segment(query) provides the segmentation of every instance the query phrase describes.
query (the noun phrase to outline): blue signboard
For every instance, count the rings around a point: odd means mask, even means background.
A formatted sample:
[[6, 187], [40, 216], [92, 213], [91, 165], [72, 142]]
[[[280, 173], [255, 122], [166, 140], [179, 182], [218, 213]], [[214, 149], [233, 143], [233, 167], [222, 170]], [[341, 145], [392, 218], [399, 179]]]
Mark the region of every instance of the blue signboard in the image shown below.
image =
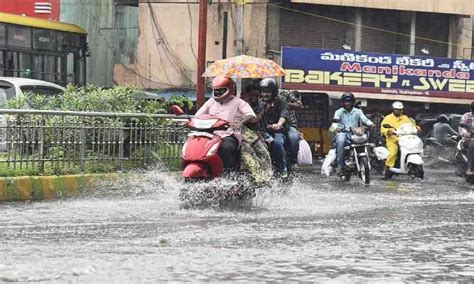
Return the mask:
[[411, 56], [331, 50], [284, 47], [282, 51], [282, 65], [286, 72], [283, 83], [285, 88], [294, 89], [329, 91], [345, 91], [392, 94], [422, 96], [462, 98], [474, 98], [474, 61], [431, 57]]

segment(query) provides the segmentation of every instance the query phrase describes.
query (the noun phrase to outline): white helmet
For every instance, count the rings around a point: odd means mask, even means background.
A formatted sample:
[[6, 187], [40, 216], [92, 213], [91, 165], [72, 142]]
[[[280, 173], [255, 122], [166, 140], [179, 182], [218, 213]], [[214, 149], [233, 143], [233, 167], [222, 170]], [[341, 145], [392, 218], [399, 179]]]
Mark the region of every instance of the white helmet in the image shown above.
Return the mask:
[[392, 103], [392, 108], [394, 109], [398, 109], [402, 110], [404, 109], [404, 105], [403, 103], [399, 101], [396, 101]]

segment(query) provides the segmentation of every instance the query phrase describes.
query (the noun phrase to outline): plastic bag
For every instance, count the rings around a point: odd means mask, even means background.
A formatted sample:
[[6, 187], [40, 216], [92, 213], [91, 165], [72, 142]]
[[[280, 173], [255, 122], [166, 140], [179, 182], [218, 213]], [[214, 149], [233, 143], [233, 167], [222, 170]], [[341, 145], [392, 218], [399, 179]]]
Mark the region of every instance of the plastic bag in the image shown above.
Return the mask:
[[321, 173], [326, 176], [329, 177], [331, 174], [333, 169], [332, 164], [335, 162], [336, 158], [336, 149], [330, 149], [324, 160], [323, 164], [321, 168]]
[[298, 154], [297, 161], [299, 165], [312, 165], [313, 159], [312, 157], [312, 153], [309, 145], [306, 140], [302, 139], [299, 142], [299, 150]]

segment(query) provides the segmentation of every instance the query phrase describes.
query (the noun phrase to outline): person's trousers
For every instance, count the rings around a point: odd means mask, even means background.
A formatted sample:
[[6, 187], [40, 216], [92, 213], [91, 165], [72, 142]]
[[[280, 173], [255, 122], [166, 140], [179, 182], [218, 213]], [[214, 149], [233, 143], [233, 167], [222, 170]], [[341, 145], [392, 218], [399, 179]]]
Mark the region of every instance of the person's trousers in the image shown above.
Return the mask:
[[299, 150], [299, 131], [294, 127], [290, 127], [288, 132], [289, 152], [289, 156], [288, 163], [292, 165], [296, 164]]
[[337, 163], [340, 168], [344, 167], [345, 166], [344, 161], [344, 154], [345, 150], [344, 149], [347, 144], [349, 137], [348, 138], [348, 133], [346, 133], [340, 132], [342, 133], [337, 133], [335, 138], [336, 146]]
[[237, 139], [233, 136], [227, 136], [222, 139], [222, 144], [218, 152], [219, 157], [222, 159], [224, 166], [224, 171], [231, 171], [235, 166], [237, 159], [237, 154], [238, 146], [239, 144]]
[[271, 156], [273, 163], [275, 163], [277, 170], [281, 172], [287, 170], [287, 163], [285, 147], [285, 141], [287, 137], [282, 133], [274, 133], [273, 135], [272, 133], [274, 139], [273, 140], [270, 147]]
[[389, 154], [386, 160], [385, 166], [390, 168], [394, 167], [398, 157], [398, 152], [399, 148], [398, 144], [398, 140], [393, 141], [389, 140], [386, 141], [386, 146], [388, 150]]

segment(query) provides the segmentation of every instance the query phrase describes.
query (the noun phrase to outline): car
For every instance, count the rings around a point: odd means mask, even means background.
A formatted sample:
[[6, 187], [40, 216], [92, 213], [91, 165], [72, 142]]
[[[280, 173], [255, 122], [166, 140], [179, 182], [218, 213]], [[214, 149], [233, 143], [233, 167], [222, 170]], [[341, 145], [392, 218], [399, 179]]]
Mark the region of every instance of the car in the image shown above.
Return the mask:
[[[56, 84], [45, 81], [32, 79], [12, 77], [0, 77], [0, 108], [5, 108], [6, 103], [7, 101], [18, 97], [24, 94], [29, 93], [40, 94], [46, 96], [54, 96], [62, 94], [65, 90], [63, 87]], [[6, 126], [7, 124], [5, 115], [0, 115], [0, 152], [6, 151]]]
[[25, 78], [9, 77], [0, 77], [0, 108], [4, 108], [7, 101], [11, 99], [16, 98], [23, 94], [28, 93], [40, 94], [46, 96], [55, 96], [63, 93], [65, 90], [62, 86], [52, 83], [45, 81]]

